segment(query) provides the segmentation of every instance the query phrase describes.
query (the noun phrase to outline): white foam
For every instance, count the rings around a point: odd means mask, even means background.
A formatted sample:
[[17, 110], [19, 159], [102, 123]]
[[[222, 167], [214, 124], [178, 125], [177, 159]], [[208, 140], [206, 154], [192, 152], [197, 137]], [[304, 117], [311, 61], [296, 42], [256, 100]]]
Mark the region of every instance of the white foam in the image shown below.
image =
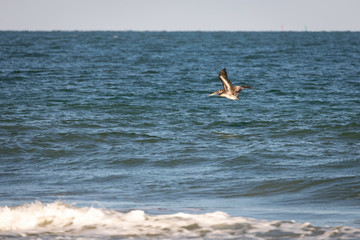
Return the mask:
[[297, 223], [293, 221], [274, 221], [260, 220], [241, 217], [233, 217], [223, 212], [217, 212], [201, 214], [193, 214], [181, 213], [166, 215], [150, 215], [141, 210], [135, 210], [125, 213], [91, 207], [74, 207], [60, 201], [48, 204], [36, 202], [15, 207], [0, 207], [0, 236], [35, 236], [39, 238], [47, 236], [90, 237], [101, 238], [105, 237], [164, 238], [179, 239], [188, 238], [237, 239], [241, 238], [256, 239], [272, 238], [276, 239], [288, 238], [320, 239], [338, 238], [347, 239], [360, 238], [360, 229], [349, 227], [315, 227], [308, 223]]

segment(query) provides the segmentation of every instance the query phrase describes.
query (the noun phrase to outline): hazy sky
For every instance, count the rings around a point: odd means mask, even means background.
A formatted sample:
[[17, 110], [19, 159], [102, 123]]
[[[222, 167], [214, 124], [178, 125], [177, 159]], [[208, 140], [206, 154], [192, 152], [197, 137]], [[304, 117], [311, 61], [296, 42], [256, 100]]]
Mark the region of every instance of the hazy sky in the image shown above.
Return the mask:
[[345, 30], [360, 31], [360, 0], [0, 0], [0, 30], [165, 30], [172, 31], [176, 30], [235, 31], [279, 31], [283, 28], [284, 30], [309, 31], [341, 31]]

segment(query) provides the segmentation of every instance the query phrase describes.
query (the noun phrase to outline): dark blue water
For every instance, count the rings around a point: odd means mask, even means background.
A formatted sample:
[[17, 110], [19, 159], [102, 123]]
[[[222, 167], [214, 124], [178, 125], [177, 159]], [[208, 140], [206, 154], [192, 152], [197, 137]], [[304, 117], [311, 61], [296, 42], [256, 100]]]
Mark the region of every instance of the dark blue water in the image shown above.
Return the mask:
[[[317, 226], [346, 226], [360, 228], [360, 33], [343, 32], [108, 32], [0, 32], [0, 195], [1, 217], [8, 216], [7, 207], [25, 207], [25, 203], [42, 205], [62, 203], [71, 204], [80, 209], [97, 205], [93, 209], [105, 208], [121, 213], [134, 209], [143, 210], [152, 216], [182, 212], [201, 215], [209, 212], [222, 211], [234, 217], [240, 216], [249, 218], [286, 221], [309, 222]], [[227, 68], [229, 79], [236, 85], [251, 85], [255, 89], [247, 89], [240, 93], [240, 102], [207, 95], [223, 87], [217, 76], [223, 66]], [[19, 236], [9, 222], [7, 231], [0, 223], [0, 234]], [[253, 234], [252, 237], [272, 237]], [[36, 237], [45, 237], [41, 232]]]

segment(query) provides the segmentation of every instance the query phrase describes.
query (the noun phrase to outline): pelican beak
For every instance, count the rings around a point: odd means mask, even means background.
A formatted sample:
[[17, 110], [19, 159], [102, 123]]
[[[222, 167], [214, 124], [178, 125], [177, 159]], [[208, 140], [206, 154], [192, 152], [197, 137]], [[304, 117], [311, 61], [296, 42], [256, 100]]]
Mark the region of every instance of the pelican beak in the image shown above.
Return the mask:
[[219, 91], [217, 91], [213, 93], [208, 96], [218, 95], [219, 93]]

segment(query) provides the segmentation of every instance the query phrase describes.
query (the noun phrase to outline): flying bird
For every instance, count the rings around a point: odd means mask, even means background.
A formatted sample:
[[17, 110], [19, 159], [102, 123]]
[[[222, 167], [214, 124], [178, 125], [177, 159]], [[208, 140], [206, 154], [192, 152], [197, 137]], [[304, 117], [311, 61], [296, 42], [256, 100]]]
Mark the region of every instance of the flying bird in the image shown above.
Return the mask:
[[246, 88], [253, 89], [253, 87], [249, 86], [236, 86], [234, 87], [231, 82], [228, 78], [227, 75], [226, 70], [224, 67], [219, 74], [218, 76], [220, 79], [223, 85], [224, 89], [221, 89], [209, 95], [209, 96], [218, 95], [222, 97], [225, 97], [232, 100], [239, 100], [241, 99], [237, 97], [240, 92]]

